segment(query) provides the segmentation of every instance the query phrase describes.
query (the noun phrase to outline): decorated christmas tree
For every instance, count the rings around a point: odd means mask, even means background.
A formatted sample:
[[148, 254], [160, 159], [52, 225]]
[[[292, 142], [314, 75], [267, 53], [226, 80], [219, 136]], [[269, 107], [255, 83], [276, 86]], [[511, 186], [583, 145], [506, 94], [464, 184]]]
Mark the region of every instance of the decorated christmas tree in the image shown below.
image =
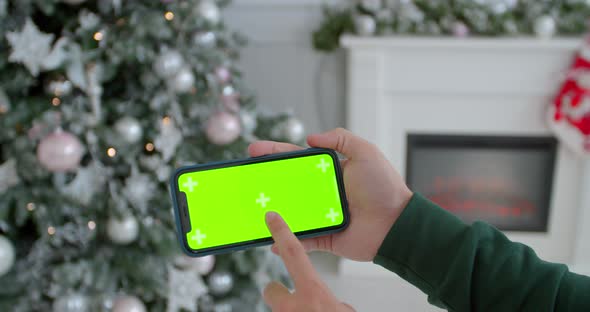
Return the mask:
[[300, 142], [303, 137], [303, 125], [291, 116], [259, 113], [235, 63], [244, 38], [225, 27], [219, 11], [228, 1], [199, 0], [124, 0], [0, 0], [0, 311], [253, 311], [265, 309], [260, 299], [260, 288], [271, 279], [284, 280], [286, 276], [278, 260], [263, 248], [222, 256], [191, 259], [182, 255], [176, 238], [168, 182], [171, 172], [178, 166], [245, 157], [248, 143], [259, 138]]

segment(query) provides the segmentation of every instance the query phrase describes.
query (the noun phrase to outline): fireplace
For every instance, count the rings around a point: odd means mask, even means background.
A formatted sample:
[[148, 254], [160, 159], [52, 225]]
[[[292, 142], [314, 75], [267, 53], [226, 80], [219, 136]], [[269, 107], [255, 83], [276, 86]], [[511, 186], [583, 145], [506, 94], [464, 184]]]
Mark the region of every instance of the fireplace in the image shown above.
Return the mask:
[[[568, 67], [581, 41], [577, 39], [554, 39], [550, 40], [493, 38], [472, 38], [463, 40], [450, 38], [414, 38], [400, 37], [366, 38], [345, 36], [342, 41], [347, 50], [347, 113], [346, 127], [377, 145], [414, 190], [422, 193], [467, 222], [482, 220], [494, 224], [512, 240], [529, 245], [545, 260], [570, 264], [574, 271], [590, 274], [590, 163], [578, 158], [565, 147], [555, 142], [546, 121], [546, 110], [559, 86], [558, 76]], [[342, 260], [339, 268], [342, 275], [389, 277], [389, 273], [372, 265]]]
[[547, 232], [557, 141], [551, 137], [479, 136], [423, 134], [408, 134], [407, 139], [406, 176], [407, 182], [411, 189], [422, 194], [468, 223], [480, 220], [490, 223], [501, 230], [512, 231]]

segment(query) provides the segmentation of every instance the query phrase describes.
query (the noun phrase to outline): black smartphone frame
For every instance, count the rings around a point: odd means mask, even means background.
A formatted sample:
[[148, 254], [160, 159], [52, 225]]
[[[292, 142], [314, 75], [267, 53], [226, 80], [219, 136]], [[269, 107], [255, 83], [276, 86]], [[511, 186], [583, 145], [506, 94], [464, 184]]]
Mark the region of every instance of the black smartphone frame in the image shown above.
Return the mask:
[[192, 230], [188, 213], [188, 206], [184, 193], [179, 190], [178, 180], [179, 176], [185, 173], [248, 165], [252, 164], [325, 154], [329, 155], [333, 160], [340, 200], [342, 206], [343, 218], [343, 222], [339, 225], [323, 228], [297, 232], [294, 234], [300, 239], [321, 236], [336, 233], [342, 231], [348, 227], [350, 221], [350, 217], [343, 179], [343, 175], [339, 157], [334, 150], [321, 148], [311, 148], [298, 151], [274, 154], [244, 159], [218, 162], [189, 166], [185, 166], [177, 169], [172, 175], [170, 183], [173, 207], [176, 223], [177, 235], [183, 251], [187, 255], [193, 257], [200, 257], [208, 255], [215, 255], [267, 245], [274, 243], [272, 237], [258, 239], [225, 245], [194, 250], [189, 247], [185, 234]]

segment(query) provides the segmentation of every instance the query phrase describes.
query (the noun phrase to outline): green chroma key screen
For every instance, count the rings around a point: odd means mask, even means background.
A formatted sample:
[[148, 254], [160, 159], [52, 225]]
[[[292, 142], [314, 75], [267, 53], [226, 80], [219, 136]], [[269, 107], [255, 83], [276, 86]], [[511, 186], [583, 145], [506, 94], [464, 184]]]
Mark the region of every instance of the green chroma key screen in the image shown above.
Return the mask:
[[191, 230], [185, 234], [188, 247], [193, 250], [198, 250], [251, 241], [271, 236], [265, 224], [265, 213], [269, 211], [278, 212], [286, 221], [294, 233], [343, 225], [344, 215], [333, 158], [328, 154], [316, 154], [236, 166], [183, 173], [178, 176], [178, 188], [186, 194]]

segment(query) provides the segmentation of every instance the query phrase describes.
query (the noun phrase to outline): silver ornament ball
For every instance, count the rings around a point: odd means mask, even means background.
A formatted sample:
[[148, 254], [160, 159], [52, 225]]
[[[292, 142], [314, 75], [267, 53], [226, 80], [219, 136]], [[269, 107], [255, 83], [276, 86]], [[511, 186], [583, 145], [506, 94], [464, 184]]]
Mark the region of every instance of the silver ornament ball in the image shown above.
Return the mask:
[[139, 232], [139, 225], [137, 220], [132, 216], [127, 216], [122, 219], [120, 219], [113, 217], [110, 218], [107, 223], [107, 234], [110, 240], [117, 244], [124, 245], [128, 244], [136, 240], [138, 236]]
[[181, 93], [185, 93], [190, 91], [194, 87], [195, 79], [194, 75], [191, 70], [187, 68], [182, 68], [174, 78], [172, 82], [174, 90]]
[[156, 60], [154, 64], [154, 69], [156, 73], [162, 78], [170, 78], [177, 74], [181, 69], [184, 65], [184, 60], [180, 52], [173, 50], [168, 50], [159, 55]]
[[0, 277], [8, 272], [9, 272], [14, 264], [15, 258], [15, 250], [13, 245], [9, 239], [2, 235], [0, 235]]
[[223, 271], [213, 272], [209, 277], [208, 280], [209, 289], [212, 294], [218, 296], [222, 296], [230, 292], [234, 285], [234, 277], [229, 272]]
[[294, 143], [301, 142], [305, 137], [305, 128], [302, 122], [295, 118], [289, 118], [283, 126], [283, 130], [282, 136], [289, 141]]
[[144, 304], [141, 300], [134, 296], [122, 296], [117, 298], [114, 302], [112, 312], [146, 312], [147, 310]]
[[73, 89], [73, 85], [69, 80], [63, 79], [59, 79], [57, 80], [53, 80], [48, 82], [46, 86], [46, 92], [52, 95], [57, 96], [62, 96], [71, 94], [71, 93]]
[[201, 0], [199, 4], [196, 8], [198, 14], [209, 22], [215, 24], [219, 23], [221, 18], [220, 10], [219, 9], [215, 2], [210, 0]]
[[118, 135], [120, 135], [126, 142], [131, 143], [135, 143], [139, 141], [143, 135], [143, 130], [138, 120], [132, 117], [124, 117], [120, 119], [115, 123], [115, 129]]
[[556, 23], [552, 16], [545, 15], [536, 19], [534, 23], [534, 31], [537, 37], [544, 39], [552, 38], [556, 31]]
[[194, 44], [195, 44], [202, 47], [206, 47], [210, 48], [215, 46], [216, 42], [216, 36], [214, 32], [208, 31], [210, 32], [203, 32], [197, 33], [193, 36], [193, 40]]
[[354, 18], [354, 20], [355, 28], [358, 35], [365, 36], [370, 36], [374, 34], [375, 34], [377, 26], [375, 19], [372, 16], [368, 15], [360, 15]]
[[73, 293], [75, 294], [71, 294], [61, 297], [57, 298], [53, 303], [53, 311], [58, 312], [84, 312], [90, 310], [90, 306], [89, 301], [87, 297], [81, 294]]
[[254, 132], [256, 130], [257, 126], [257, 118], [254, 112], [242, 112], [240, 115], [241, 124], [244, 131], [245, 132], [250, 134]]

